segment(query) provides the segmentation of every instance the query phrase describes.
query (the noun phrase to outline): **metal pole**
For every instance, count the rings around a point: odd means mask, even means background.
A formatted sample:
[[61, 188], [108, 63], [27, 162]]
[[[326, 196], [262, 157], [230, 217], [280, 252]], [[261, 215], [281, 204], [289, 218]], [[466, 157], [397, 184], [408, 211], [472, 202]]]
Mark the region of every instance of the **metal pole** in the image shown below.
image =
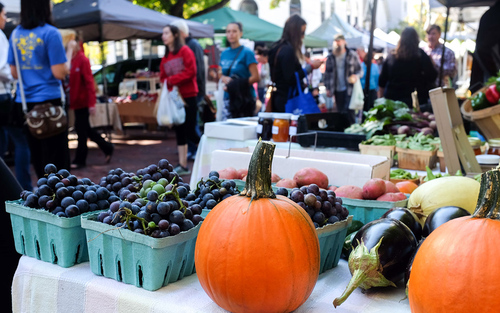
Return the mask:
[[373, 0], [372, 12], [370, 32], [370, 38], [368, 50], [367, 55], [367, 57], [365, 61], [366, 69], [366, 73], [364, 73], [365, 79], [364, 93], [365, 97], [365, 104], [367, 100], [368, 101], [369, 90], [370, 84], [371, 66], [373, 55], [373, 49], [374, 33], [376, 21], [377, 0]]
[[107, 125], [105, 129], [106, 136], [110, 142], [111, 140], [111, 131], [109, 130], [110, 122], [109, 104], [107, 92], [106, 68], [106, 57], [104, 51], [104, 47], [103, 42], [104, 44], [103, 30], [102, 23], [100, 20], [99, 24], [100, 42], [100, 47], [102, 60], [102, 64], [101, 75], [103, 83], [103, 91], [105, 102], [106, 113], [107, 121]]
[[444, 39], [443, 47], [442, 51], [440, 67], [439, 74], [439, 80], [438, 82], [441, 86], [443, 75], [443, 70], [445, 58], [445, 45], [447, 38], [448, 20], [449, 18], [450, 8], [451, 7], [447, 6], [447, 15], [445, 20]]

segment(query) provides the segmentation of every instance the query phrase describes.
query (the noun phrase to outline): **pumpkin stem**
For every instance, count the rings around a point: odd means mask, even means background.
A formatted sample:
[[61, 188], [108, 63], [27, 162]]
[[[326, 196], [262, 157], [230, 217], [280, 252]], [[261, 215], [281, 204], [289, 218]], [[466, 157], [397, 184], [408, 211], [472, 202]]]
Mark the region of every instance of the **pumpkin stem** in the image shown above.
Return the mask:
[[352, 277], [348, 285], [342, 295], [334, 300], [332, 304], [336, 307], [342, 304], [356, 288], [360, 287], [365, 290], [374, 287], [396, 286], [393, 282], [385, 278], [382, 274], [382, 267], [380, 263], [380, 259], [378, 254], [378, 250], [382, 242], [383, 236], [377, 244], [369, 251], [362, 240], [358, 245], [350, 254], [348, 262], [349, 268], [352, 274]]
[[474, 213], [471, 217], [480, 218], [500, 219], [500, 190], [498, 189], [498, 185], [500, 182], [500, 170], [494, 169], [481, 174], [481, 182], [477, 205]]
[[246, 196], [251, 197], [252, 200], [262, 198], [277, 198], [272, 188], [271, 182], [272, 170], [272, 164], [274, 152], [276, 145], [267, 141], [263, 141], [259, 139], [254, 150], [250, 161], [244, 190], [239, 194], [242, 196]]

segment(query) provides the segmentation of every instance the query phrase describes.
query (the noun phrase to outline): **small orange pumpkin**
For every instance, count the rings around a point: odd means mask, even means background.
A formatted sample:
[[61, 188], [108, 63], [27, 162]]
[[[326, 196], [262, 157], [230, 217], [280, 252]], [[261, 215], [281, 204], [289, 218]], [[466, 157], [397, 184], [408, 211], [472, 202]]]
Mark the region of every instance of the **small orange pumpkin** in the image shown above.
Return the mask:
[[271, 187], [271, 167], [275, 145], [269, 142], [259, 141], [252, 156], [249, 167], [245, 190], [239, 195], [230, 197], [221, 202], [207, 215], [200, 228], [195, 249], [195, 262], [197, 275], [201, 285], [210, 298], [221, 307], [232, 312], [291, 312], [304, 303], [312, 292], [318, 278], [320, 265], [320, 254], [319, 241], [314, 225], [306, 212], [294, 202], [283, 196], [276, 196]]
[[412, 313], [424, 313], [451, 312], [458, 313], [481, 312], [498, 312], [500, 307], [500, 298], [497, 293], [500, 288], [500, 268], [498, 264], [498, 248], [500, 244], [500, 191], [498, 187], [500, 183], [500, 171], [496, 169], [482, 174], [478, 201], [475, 212], [472, 217], [468, 216], [454, 219], [441, 225], [428, 236], [421, 245], [414, 259], [408, 284], [408, 296]]

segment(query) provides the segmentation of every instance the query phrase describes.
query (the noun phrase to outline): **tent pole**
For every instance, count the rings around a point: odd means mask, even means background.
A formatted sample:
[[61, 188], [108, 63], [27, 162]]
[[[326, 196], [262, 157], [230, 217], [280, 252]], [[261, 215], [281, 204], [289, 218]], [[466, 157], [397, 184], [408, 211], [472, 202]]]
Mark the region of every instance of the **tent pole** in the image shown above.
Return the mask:
[[447, 14], [445, 21], [444, 38], [443, 48], [442, 50], [440, 67], [439, 74], [439, 79], [438, 83], [441, 85], [442, 80], [443, 76], [443, 72], [445, 57], [445, 45], [447, 38], [448, 23], [450, 10], [450, 6], [447, 6], [447, 10], [446, 14]]
[[106, 57], [104, 51], [104, 41], [103, 34], [102, 23], [100, 20], [99, 24], [100, 42], [100, 46], [102, 62], [102, 67], [101, 72], [102, 70], [103, 91], [105, 102], [106, 111], [107, 123], [107, 127], [105, 127], [106, 131], [106, 136], [111, 143], [111, 132], [109, 129], [111, 123], [110, 122], [109, 104], [107, 92], [106, 68]]
[[373, 55], [373, 49], [374, 33], [376, 21], [377, 0], [373, 0], [372, 12], [370, 32], [370, 38], [366, 61], [364, 61], [366, 66], [366, 73], [364, 73], [365, 79], [364, 94], [365, 104], [368, 100], [368, 96], [369, 94], [370, 84], [371, 66]]

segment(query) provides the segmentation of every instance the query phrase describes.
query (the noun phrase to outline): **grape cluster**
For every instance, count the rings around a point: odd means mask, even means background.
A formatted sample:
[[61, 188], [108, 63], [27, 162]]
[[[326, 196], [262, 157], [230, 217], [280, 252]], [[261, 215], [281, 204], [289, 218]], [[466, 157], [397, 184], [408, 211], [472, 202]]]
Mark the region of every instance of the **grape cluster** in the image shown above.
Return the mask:
[[37, 181], [37, 188], [35, 192], [27, 191], [26, 190], [21, 193], [22, 204], [27, 207], [46, 210], [60, 217], [73, 217], [89, 211], [105, 210], [110, 207], [110, 202], [117, 200], [117, 196], [109, 192], [109, 190], [93, 183], [90, 179], [86, 178], [79, 179], [74, 175], [65, 169], [58, 170], [54, 164], [47, 164], [44, 169], [45, 175]]
[[[175, 181], [179, 186], [183, 186], [189, 190], [189, 184], [183, 182], [182, 178], [173, 170], [173, 166], [166, 159], [162, 159], [156, 164], [151, 164], [147, 167], [138, 169], [135, 173], [131, 172], [129, 173], [120, 168], [113, 169], [109, 171], [107, 176], [101, 177], [99, 185], [107, 188], [110, 192], [114, 192], [122, 200], [126, 200], [129, 202], [133, 202], [138, 196], [136, 193], [146, 189], [142, 187], [146, 181], [150, 181], [157, 182], [161, 180], [164, 181]], [[140, 197], [144, 198], [146, 194], [140, 194]]]
[[[125, 200], [121, 199], [111, 203], [109, 210], [99, 213], [97, 217], [98, 221], [121, 228], [125, 228], [135, 232], [147, 235], [156, 238], [162, 238], [176, 235], [183, 231], [187, 231], [199, 224], [203, 221], [201, 205], [195, 204], [190, 204], [185, 199], [189, 192], [186, 186], [175, 183], [176, 176], [169, 182], [165, 177], [159, 178], [157, 182], [151, 179], [147, 179], [143, 184], [139, 192], [128, 194]], [[135, 199], [131, 199], [131, 195], [135, 195]]]
[[321, 189], [315, 184], [310, 184], [310, 185], [292, 189], [289, 194], [287, 188], [279, 188], [276, 193], [288, 197], [302, 207], [308, 214], [311, 218], [316, 228], [321, 227], [327, 224], [331, 224], [346, 219], [349, 214], [348, 210], [343, 205], [342, 199], [337, 197], [334, 191]]
[[189, 205], [196, 204], [205, 209], [211, 210], [221, 201], [229, 197], [240, 193], [234, 180], [221, 180], [218, 171], [211, 171], [206, 180], [201, 179], [197, 184], [197, 188], [191, 193], [187, 195], [186, 199]]

